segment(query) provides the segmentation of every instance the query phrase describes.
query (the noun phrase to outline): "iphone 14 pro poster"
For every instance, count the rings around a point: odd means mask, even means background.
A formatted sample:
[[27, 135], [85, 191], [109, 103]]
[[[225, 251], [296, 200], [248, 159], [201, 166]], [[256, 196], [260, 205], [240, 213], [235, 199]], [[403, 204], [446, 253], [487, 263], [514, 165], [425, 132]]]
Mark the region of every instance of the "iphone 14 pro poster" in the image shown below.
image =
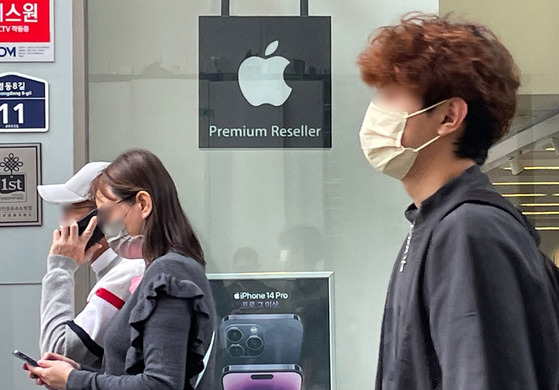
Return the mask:
[[332, 330], [331, 324], [333, 275], [327, 272], [316, 273], [254, 274], [209, 274], [220, 323], [218, 329], [215, 377], [215, 383], [220, 383], [223, 390], [331, 390], [333, 381]]
[[330, 148], [332, 144], [331, 109], [331, 18], [327, 16], [226, 16], [199, 16], [199, 148]]

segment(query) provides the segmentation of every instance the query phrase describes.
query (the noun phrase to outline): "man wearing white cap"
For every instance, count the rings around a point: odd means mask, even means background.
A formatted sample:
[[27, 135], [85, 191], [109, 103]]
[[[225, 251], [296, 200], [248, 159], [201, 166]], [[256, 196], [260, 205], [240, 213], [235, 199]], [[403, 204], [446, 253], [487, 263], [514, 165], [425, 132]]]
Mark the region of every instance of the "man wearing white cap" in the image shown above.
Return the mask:
[[[81, 364], [95, 368], [100, 367], [103, 354], [103, 339], [108, 324], [130, 296], [132, 279], [142, 276], [145, 266], [143, 259], [130, 260], [119, 257], [108, 245], [104, 238], [76, 257], [67, 252], [62, 252], [55, 242], [55, 236], [47, 261], [47, 273], [42, 280], [41, 321], [40, 345], [42, 353], [53, 352], [67, 356]], [[37, 189], [41, 197], [49, 203], [62, 205], [62, 215], [60, 221], [61, 229], [54, 232], [62, 235], [71, 223], [82, 218], [96, 208], [95, 202], [89, 197], [89, 190], [92, 180], [110, 163], [102, 162], [93, 162], [87, 164], [64, 184], [39, 185]], [[76, 316], [74, 309], [74, 275], [79, 266], [88, 261], [97, 277], [97, 282], [89, 294], [85, 308]]]

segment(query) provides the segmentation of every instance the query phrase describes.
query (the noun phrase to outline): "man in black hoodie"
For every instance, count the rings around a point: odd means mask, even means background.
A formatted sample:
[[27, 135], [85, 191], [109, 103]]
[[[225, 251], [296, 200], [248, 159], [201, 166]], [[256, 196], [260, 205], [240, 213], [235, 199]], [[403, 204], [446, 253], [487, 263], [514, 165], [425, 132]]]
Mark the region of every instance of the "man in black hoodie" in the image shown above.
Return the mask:
[[437, 389], [460, 390], [491, 389], [506, 390], [559, 389], [559, 331], [552, 284], [538, 249], [539, 239], [534, 229], [510, 204], [496, 193], [488, 179], [480, 170], [490, 147], [505, 134], [515, 111], [519, 73], [510, 54], [492, 32], [480, 25], [454, 22], [434, 16], [418, 15], [405, 17], [397, 26], [382, 27], [358, 59], [364, 81], [377, 89], [365, 116], [360, 133], [361, 146], [371, 166], [401, 181], [414, 203], [405, 212], [411, 228], [394, 266], [385, 304], [376, 389], [418, 390]]

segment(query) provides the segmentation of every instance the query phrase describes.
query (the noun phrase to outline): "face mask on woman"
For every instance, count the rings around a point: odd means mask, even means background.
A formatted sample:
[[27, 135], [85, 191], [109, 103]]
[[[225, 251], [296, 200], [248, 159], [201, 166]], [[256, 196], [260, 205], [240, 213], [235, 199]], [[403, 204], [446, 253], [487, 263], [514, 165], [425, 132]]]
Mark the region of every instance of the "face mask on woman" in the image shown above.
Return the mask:
[[387, 175], [401, 180], [405, 177], [411, 168], [417, 157], [418, 152], [440, 138], [440, 135], [417, 148], [407, 148], [402, 145], [402, 139], [407, 119], [425, 112], [444, 103], [446, 99], [433, 105], [413, 113], [387, 111], [380, 108], [371, 102], [368, 108], [359, 134], [361, 146], [365, 156], [372, 167]]
[[142, 250], [144, 239], [143, 235], [132, 236], [127, 230], [124, 221], [128, 213], [128, 210], [123, 218], [112, 222], [105, 223], [100, 227], [106, 238], [110, 248], [116, 252], [119, 256], [130, 259], [137, 259], [143, 257]]

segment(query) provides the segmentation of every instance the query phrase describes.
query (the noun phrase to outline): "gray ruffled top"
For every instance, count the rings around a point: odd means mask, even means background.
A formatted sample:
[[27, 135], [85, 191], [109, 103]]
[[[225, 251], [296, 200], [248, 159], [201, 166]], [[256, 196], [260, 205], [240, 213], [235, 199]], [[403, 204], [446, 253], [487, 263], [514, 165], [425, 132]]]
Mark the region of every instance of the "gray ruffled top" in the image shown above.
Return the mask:
[[[173, 252], [170, 252], [149, 265], [141, 282], [133, 295], [110, 324], [105, 337], [105, 354], [101, 371], [73, 370], [68, 379], [67, 390], [94, 390], [193, 389], [197, 378], [204, 368], [203, 360], [209, 348], [215, 327], [215, 314], [214, 303], [209, 283], [205, 275], [204, 268], [197, 262]], [[209, 360], [203, 377], [196, 389], [213, 389], [213, 356]]]

